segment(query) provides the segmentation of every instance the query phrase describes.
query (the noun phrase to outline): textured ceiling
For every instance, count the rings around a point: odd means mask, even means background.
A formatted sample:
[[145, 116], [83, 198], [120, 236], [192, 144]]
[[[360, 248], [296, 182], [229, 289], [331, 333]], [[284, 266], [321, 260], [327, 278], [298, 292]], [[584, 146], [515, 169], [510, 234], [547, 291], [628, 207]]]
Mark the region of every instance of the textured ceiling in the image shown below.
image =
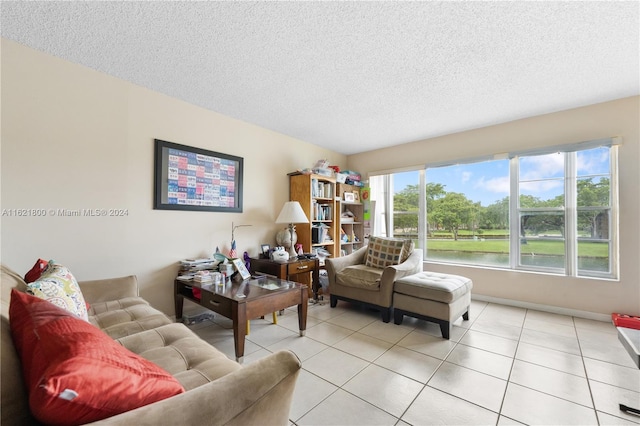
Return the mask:
[[178, 2], [1, 2], [1, 36], [206, 108], [346, 154], [350, 154], [633, 95], [640, 94], [639, 41], [639, 2]]

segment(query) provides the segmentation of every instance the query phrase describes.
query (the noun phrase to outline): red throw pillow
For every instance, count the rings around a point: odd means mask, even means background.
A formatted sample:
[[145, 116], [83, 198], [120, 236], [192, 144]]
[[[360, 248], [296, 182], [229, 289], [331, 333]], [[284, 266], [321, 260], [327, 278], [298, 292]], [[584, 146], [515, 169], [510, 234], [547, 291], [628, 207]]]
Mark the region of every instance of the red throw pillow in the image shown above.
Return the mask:
[[184, 392], [184, 388], [169, 373], [120, 345], [96, 327], [47, 301], [13, 289], [11, 294], [10, 313], [11, 332], [22, 361], [23, 375], [29, 394], [29, 402], [32, 413], [38, 420], [46, 424], [71, 425], [88, 423], [116, 415]]
[[39, 279], [43, 272], [46, 268], [48, 264], [48, 261], [42, 259], [38, 259], [30, 271], [27, 272], [24, 278], [26, 283], [30, 283], [35, 281]]

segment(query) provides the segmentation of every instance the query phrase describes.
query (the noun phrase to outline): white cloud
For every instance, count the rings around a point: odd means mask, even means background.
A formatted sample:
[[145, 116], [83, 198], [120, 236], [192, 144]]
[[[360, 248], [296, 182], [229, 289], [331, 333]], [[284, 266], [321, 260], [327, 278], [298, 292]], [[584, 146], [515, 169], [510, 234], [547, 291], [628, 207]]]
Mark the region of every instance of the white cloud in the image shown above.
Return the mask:
[[503, 176], [501, 177], [497, 177], [486, 180], [482, 177], [474, 184], [474, 188], [483, 190], [494, 193], [505, 194], [509, 195], [510, 189], [510, 180], [509, 176]]
[[561, 177], [564, 173], [564, 155], [560, 152], [551, 154], [521, 158], [520, 163], [521, 172], [520, 172], [521, 180], [533, 180], [554, 177]]
[[468, 171], [464, 171], [462, 174], [462, 182], [464, 183], [470, 180], [473, 174], [473, 173]]
[[543, 180], [545, 181], [524, 182], [520, 184], [520, 188], [522, 193], [537, 194], [541, 194], [551, 190], [559, 188], [563, 188], [564, 184], [564, 180]]
[[608, 172], [609, 168], [609, 151], [604, 149], [600, 149], [602, 150], [588, 151], [578, 154], [577, 159], [577, 170], [580, 175]]

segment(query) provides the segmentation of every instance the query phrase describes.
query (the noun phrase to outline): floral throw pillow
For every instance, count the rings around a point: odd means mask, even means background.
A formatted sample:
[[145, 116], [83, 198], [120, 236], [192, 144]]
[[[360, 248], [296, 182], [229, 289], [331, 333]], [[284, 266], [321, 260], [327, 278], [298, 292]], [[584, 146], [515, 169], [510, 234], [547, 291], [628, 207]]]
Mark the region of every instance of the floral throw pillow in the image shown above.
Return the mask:
[[88, 321], [87, 306], [79, 286], [75, 278], [65, 266], [50, 261], [45, 269], [39, 279], [27, 285], [27, 292], [35, 296], [48, 301], [70, 312], [83, 320]]

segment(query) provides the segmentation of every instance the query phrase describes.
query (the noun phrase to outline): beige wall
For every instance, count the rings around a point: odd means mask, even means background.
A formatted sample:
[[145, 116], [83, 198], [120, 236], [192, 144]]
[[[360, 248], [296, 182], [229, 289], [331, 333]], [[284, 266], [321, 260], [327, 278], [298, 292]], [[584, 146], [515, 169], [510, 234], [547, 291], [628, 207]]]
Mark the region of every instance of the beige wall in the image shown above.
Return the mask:
[[525, 119], [489, 127], [349, 156], [348, 167], [366, 174], [376, 171], [410, 167], [426, 163], [478, 157], [505, 152], [571, 143], [621, 135], [623, 142], [619, 149], [620, 209], [620, 281], [612, 281], [580, 278], [574, 278], [472, 267], [466, 267], [427, 263], [424, 269], [469, 276], [474, 282], [474, 294], [492, 298], [509, 299], [527, 304], [538, 304], [579, 311], [608, 315], [614, 311], [640, 315], [640, 141], [640, 97], [633, 97]]
[[[299, 140], [215, 113], [2, 39], [1, 209], [31, 208], [48, 209], [118, 208], [128, 210], [127, 217], [1, 217], [1, 262], [21, 273], [26, 272], [38, 258], [55, 259], [67, 266], [81, 280], [136, 274], [139, 278], [142, 295], [156, 307], [173, 315], [173, 283], [179, 259], [211, 255], [217, 246], [226, 251], [230, 244], [232, 224], [252, 224], [251, 228], [238, 228], [235, 234], [239, 251], [257, 255], [260, 243], [275, 244], [275, 234], [280, 226], [273, 224], [281, 207], [288, 198], [288, 172], [311, 166], [319, 159], [326, 158], [333, 164], [345, 166], [346, 157]], [[153, 210], [153, 142], [155, 138], [244, 157], [244, 213], [185, 212]]]

